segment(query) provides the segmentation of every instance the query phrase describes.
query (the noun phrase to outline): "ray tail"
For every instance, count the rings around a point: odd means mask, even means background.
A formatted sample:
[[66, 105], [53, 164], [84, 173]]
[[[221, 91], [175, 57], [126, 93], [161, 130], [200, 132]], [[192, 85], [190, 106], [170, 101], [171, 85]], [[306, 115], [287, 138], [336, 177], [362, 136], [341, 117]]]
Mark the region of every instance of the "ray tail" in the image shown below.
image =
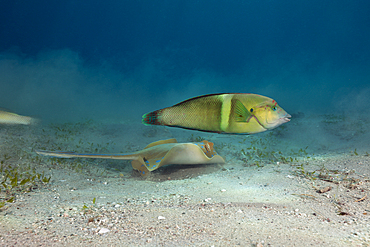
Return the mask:
[[84, 154], [73, 152], [54, 151], [38, 150], [35, 153], [45, 156], [60, 158], [94, 158], [107, 159], [128, 160], [132, 160], [137, 159], [138, 155], [132, 154]]

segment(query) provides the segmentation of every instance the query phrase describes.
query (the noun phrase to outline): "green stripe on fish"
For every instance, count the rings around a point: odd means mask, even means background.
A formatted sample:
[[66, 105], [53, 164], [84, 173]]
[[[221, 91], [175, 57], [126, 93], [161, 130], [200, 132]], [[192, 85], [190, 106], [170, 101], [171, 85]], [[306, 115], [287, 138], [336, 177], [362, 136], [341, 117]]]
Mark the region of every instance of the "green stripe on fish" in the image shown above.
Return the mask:
[[233, 134], [251, 134], [261, 132], [275, 128], [284, 123], [290, 121], [290, 115], [277, 104], [275, 100], [261, 95], [253, 94], [235, 93], [237, 94], [213, 94], [195, 97], [184, 101], [172, 106], [143, 115], [143, 123], [147, 125], [161, 125], [210, 132]]

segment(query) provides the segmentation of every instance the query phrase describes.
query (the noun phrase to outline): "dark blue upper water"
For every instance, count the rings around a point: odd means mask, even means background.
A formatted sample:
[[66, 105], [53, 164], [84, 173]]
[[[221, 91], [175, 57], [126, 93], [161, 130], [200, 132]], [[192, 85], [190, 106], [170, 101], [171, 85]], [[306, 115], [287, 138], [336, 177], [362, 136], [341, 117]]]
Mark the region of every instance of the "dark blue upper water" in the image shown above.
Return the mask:
[[173, 104], [197, 95], [221, 92], [249, 92], [261, 94], [276, 99], [281, 106], [291, 113], [300, 111], [310, 113], [368, 113], [370, 86], [370, 2], [365, 0], [257, 1], [197, 1], [193, 0], [181, 1], [174, 0], [156, 1], [143, 0], [131, 1], [78, 1], [14, 0], [0, 2], [0, 106], [24, 114], [51, 120], [67, 120], [79, 118], [133, 118], [140, 122], [140, 116], [144, 113]]

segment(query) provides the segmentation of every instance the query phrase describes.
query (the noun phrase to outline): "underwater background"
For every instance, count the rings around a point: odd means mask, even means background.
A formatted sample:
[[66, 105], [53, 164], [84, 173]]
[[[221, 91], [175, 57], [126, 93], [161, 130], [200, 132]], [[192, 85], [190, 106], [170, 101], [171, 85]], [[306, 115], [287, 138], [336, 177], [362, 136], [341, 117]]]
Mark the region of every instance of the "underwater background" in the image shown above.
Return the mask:
[[313, 1], [194, 1], [75, 1], [69, 0], [52, 2], [44, 0], [32, 1], [0, 1], [0, 76], [1, 80], [0, 106], [20, 114], [36, 116], [46, 122], [76, 121], [83, 119], [127, 121], [140, 123], [144, 113], [171, 105], [191, 97], [212, 93], [256, 93], [273, 98], [290, 114], [301, 112], [305, 114], [344, 114], [350, 117], [357, 117], [369, 114], [370, 74], [370, 2], [363, 0]]
[[[0, 0], [0, 246], [254, 246], [370, 246], [370, 131], [370, 0], [321, 0], [299, 1], [246, 0], [180, 1], [176, 0], [92, 1]], [[291, 116], [291, 120], [275, 129], [252, 135], [232, 135], [141, 124], [143, 114], [167, 107], [196, 96], [216, 93], [252, 93], [266, 96], [274, 100]], [[66, 158], [71, 152], [104, 159]], [[209, 164], [209, 154], [218, 159], [217, 164]], [[154, 114], [148, 114], [147, 122], [154, 123]]]

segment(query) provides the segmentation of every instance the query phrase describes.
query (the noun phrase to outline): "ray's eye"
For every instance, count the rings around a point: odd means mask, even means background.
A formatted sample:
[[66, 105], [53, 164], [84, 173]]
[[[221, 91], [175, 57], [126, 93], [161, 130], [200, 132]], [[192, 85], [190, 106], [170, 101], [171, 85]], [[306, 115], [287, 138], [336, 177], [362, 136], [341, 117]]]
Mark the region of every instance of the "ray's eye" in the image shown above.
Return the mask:
[[275, 111], [277, 110], [277, 107], [276, 106], [272, 106], [272, 110]]
[[254, 111], [252, 107], [250, 110], [251, 113]]

